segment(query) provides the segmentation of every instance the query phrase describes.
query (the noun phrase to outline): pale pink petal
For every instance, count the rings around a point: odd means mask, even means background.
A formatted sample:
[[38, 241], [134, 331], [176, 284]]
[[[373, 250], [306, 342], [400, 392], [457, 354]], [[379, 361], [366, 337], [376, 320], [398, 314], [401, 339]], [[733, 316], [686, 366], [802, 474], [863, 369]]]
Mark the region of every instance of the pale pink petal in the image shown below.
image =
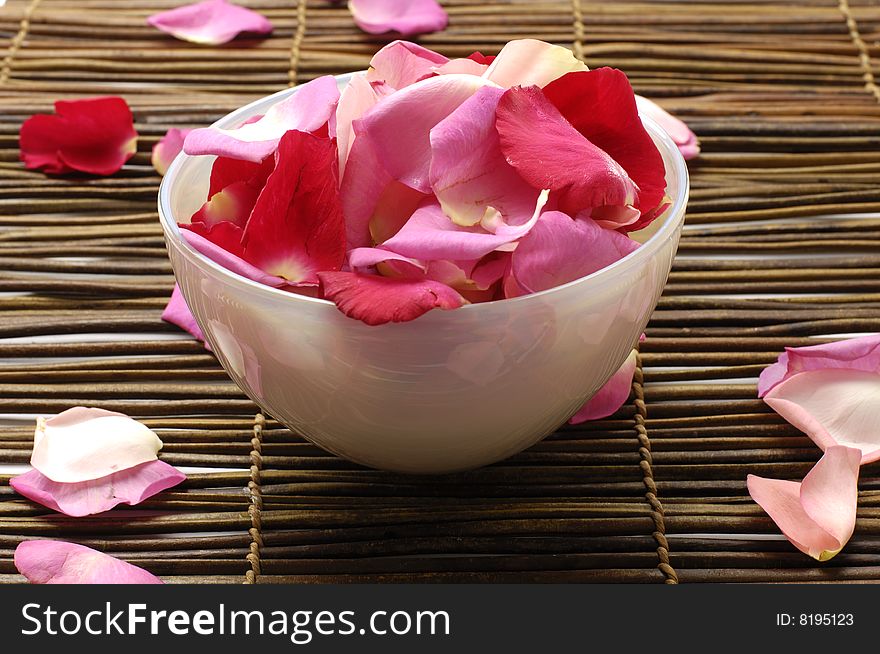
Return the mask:
[[326, 298], [334, 302], [339, 310], [349, 317], [360, 320], [369, 325], [378, 325], [390, 322], [403, 322], [412, 320], [435, 308], [447, 310], [458, 308], [468, 302], [458, 293], [444, 284], [431, 280], [391, 278], [347, 272], [323, 272], [318, 274]]
[[866, 336], [799, 348], [788, 348], [779, 356], [778, 361], [763, 371], [758, 384], [759, 397], [763, 397], [772, 387], [797, 373], [810, 370], [833, 369], [845, 369], [860, 370], [880, 374], [880, 334], [871, 334]]
[[175, 325], [187, 332], [201, 342], [205, 342], [204, 334], [198, 325], [183, 296], [178, 284], [175, 284], [171, 297], [163, 312], [161, 317], [164, 321]]
[[52, 481], [70, 483], [94, 480], [156, 459], [162, 443], [154, 432], [141, 423], [123, 414], [95, 408], [73, 407], [47, 420], [41, 417], [37, 418], [33, 450], [30, 462], [32, 466]]
[[366, 139], [356, 137], [349, 154], [344, 175], [340, 185], [340, 200], [345, 221], [347, 248], [365, 247], [373, 244], [370, 228], [370, 222], [376, 208], [384, 192], [394, 180], [378, 161], [377, 155], [371, 143]]
[[464, 261], [478, 259], [499, 248], [512, 243], [528, 234], [538, 221], [538, 217], [548, 195], [543, 192], [539, 197], [532, 216], [528, 221], [520, 225], [513, 226], [502, 223], [490, 231], [479, 225], [464, 227], [457, 225], [445, 214], [437, 203], [427, 204], [420, 207], [394, 237], [383, 243], [382, 247], [405, 256], [425, 260], [445, 259], [455, 261], [459, 260]]
[[184, 139], [188, 133], [193, 130], [187, 129], [170, 128], [166, 133], [152, 148], [151, 159], [151, 163], [159, 174], [164, 176], [173, 159], [182, 151]]
[[508, 88], [515, 86], [534, 86], [542, 87], [569, 72], [589, 70], [586, 65], [575, 57], [570, 49], [533, 39], [512, 40], [506, 44], [485, 72], [484, 76], [501, 87]]
[[520, 242], [511, 259], [512, 273], [519, 286], [529, 292], [536, 292], [548, 289], [591, 274], [615, 262], [636, 250], [639, 244], [621, 233], [601, 227], [589, 218], [575, 220], [563, 213], [550, 211], [542, 214], [536, 225]]
[[570, 424], [579, 424], [587, 421], [605, 418], [617, 412], [627, 401], [632, 389], [632, 383], [637, 363], [637, 351], [633, 350], [623, 364], [597, 393], [583, 405], [569, 421]]
[[335, 117], [336, 107], [340, 97], [335, 77], [323, 75], [299, 87], [295, 93], [272, 106], [262, 118], [233, 129], [225, 129], [214, 127], [195, 129], [186, 136], [183, 150], [189, 155], [218, 155], [260, 163], [276, 150], [279, 140], [289, 129], [312, 133], [319, 130]]
[[409, 258], [387, 250], [379, 248], [369, 248], [363, 247], [353, 249], [348, 252], [348, 262], [353, 271], [358, 272], [366, 272], [366, 269], [374, 267], [379, 264], [391, 261], [402, 263], [411, 268], [416, 272], [425, 273], [427, 267], [423, 263], [415, 259]]
[[179, 39], [196, 43], [216, 45], [229, 42], [242, 32], [261, 34], [271, 33], [273, 28], [271, 22], [259, 13], [231, 3], [226, 0], [205, 0], [205, 1], [183, 6], [148, 17], [147, 22], [154, 27]]
[[429, 170], [431, 158], [430, 130], [449, 115], [480, 88], [492, 84], [482, 78], [469, 75], [442, 75], [423, 80], [394, 93], [375, 106], [365, 117], [355, 123], [356, 141], [369, 140], [378, 161], [393, 178], [423, 193], [431, 193]]
[[482, 76], [490, 66], [487, 64], [483, 64], [470, 58], [456, 58], [433, 68], [433, 72], [440, 75], [447, 74], [466, 74]]
[[540, 191], [528, 185], [505, 159], [495, 127], [495, 111], [504, 90], [493, 87], [483, 87], [431, 130], [430, 135], [431, 150], [430, 179], [432, 188], [444, 212], [457, 224], [467, 226], [479, 223], [489, 206], [500, 212], [510, 224], [520, 224], [526, 222], [533, 212]]
[[444, 29], [448, 23], [448, 16], [436, 0], [349, 0], [348, 5], [357, 26], [367, 33], [378, 34], [393, 31], [406, 36], [434, 32]]
[[700, 154], [700, 146], [697, 137], [683, 121], [670, 114], [661, 107], [649, 99], [636, 95], [636, 102], [640, 115], [650, 117], [663, 128], [677, 145], [685, 159], [692, 159]]
[[391, 87], [382, 82], [369, 83], [365, 73], [358, 73], [353, 76], [341, 95], [336, 112], [336, 127], [340, 177], [344, 175], [345, 166], [355, 137], [355, 132], [352, 123], [360, 118], [376, 104], [379, 100], [392, 92]]
[[15, 550], [14, 561], [16, 569], [33, 584], [162, 584], [163, 582], [145, 570], [85, 546], [61, 541], [40, 540], [22, 541]]
[[262, 284], [278, 288], [287, 285], [287, 281], [279, 277], [265, 273], [260, 269], [213, 243], [203, 236], [189, 229], [181, 229], [181, 235], [186, 242], [198, 252], [223, 267], [232, 272]]
[[393, 179], [384, 189], [377, 201], [369, 222], [369, 231], [374, 243], [380, 243], [392, 238], [403, 226], [409, 219], [418, 207], [430, 197]]
[[838, 553], [850, 538], [855, 526], [860, 453], [857, 449], [835, 446], [827, 449], [824, 455], [812, 470], [807, 474], [802, 483], [758, 477], [753, 475], [748, 475], [747, 484], [750, 495], [768, 514], [780, 528], [783, 533], [799, 550], [820, 561], [827, 561]]
[[880, 374], [858, 370], [842, 369], [824, 369], [798, 373], [772, 388], [764, 397], [764, 401], [790, 423], [805, 433], [824, 450], [836, 445], [861, 449], [863, 464], [880, 460]]
[[47, 507], [70, 516], [79, 517], [104, 512], [122, 503], [134, 505], [185, 480], [186, 476], [175, 468], [159, 460], [153, 460], [98, 479], [75, 483], [64, 483], [54, 482], [35, 469], [11, 479], [9, 483], [20, 494]]
[[366, 79], [371, 82], [383, 82], [393, 89], [401, 89], [423, 79], [433, 76], [435, 67], [440, 66], [449, 61], [445, 56], [411, 42], [397, 40], [383, 47], [372, 57]]

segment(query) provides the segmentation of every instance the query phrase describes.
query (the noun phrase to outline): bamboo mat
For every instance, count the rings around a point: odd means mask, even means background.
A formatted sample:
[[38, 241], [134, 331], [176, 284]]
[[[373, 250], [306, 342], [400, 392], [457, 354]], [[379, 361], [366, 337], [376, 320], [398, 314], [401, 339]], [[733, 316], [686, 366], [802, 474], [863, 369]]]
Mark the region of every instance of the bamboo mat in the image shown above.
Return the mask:
[[[382, 41], [356, 30], [344, 5], [317, 0], [254, 0], [246, 3], [270, 17], [277, 29], [270, 38], [207, 48], [173, 40], [143, 24], [148, 14], [180, 4], [180, 0], [10, 0], [0, 13], [0, 459], [7, 472], [28, 462], [35, 414], [58, 412], [78, 403], [141, 416], [166, 442], [161, 458], [189, 472], [188, 482], [135, 508], [120, 508], [102, 517], [67, 519], [15, 496], [0, 473], [0, 582], [20, 582], [10, 558], [22, 538], [49, 536], [84, 542], [143, 566], [170, 582], [524, 581], [547, 582], [880, 581], [880, 465], [863, 468], [857, 529], [845, 551], [823, 566], [795, 551], [745, 493], [746, 473], [800, 479], [817, 459], [818, 449], [756, 399], [756, 376], [784, 346], [813, 343], [833, 335], [880, 331], [880, 4], [863, 0], [569, 2], [565, 1], [444, 2], [452, 19], [446, 32], [422, 37], [421, 43], [451, 56], [496, 52], [509, 38], [534, 37], [570, 46], [591, 65], [613, 65], [627, 71], [635, 87], [687, 120], [701, 138], [704, 154], [693, 163], [688, 225], [664, 296], [648, 329], [630, 402], [612, 419], [567, 428], [521, 455], [486, 469], [440, 478], [414, 478], [362, 469], [325, 453], [275, 423], [236, 390], [210, 353], [158, 318], [174, 283], [154, 209], [158, 178], [149, 164], [149, 148], [170, 127], [200, 126], [253, 99], [322, 74], [362, 69]], [[16, 135], [22, 119], [50, 109], [54, 99], [98, 94], [122, 94], [135, 110], [139, 154], [114, 177], [55, 179], [21, 168]]]

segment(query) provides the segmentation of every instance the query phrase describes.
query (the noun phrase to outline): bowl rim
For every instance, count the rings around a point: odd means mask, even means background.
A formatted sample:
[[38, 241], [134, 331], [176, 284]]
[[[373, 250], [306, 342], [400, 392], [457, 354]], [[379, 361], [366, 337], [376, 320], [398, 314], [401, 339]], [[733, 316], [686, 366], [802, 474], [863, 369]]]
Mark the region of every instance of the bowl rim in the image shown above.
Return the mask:
[[[668, 239], [672, 238], [683, 221], [689, 194], [689, 173], [683, 156], [667, 132], [652, 117], [640, 116], [645, 128], [651, 136], [664, 147], [674, 168], [680, 184], [660, 228], [634, 251], [609, 265], [590, 274], [551, 288], [513, 298], [507, 298], [485, 302], [464, 304], [455, 311], [478, 311], [480, 307], [500, 302], [519, 303], [534, 302], [580, 285], [588, 285], [595, 280], [609, 278], [639, 266], [642, 261], [653, 256]], [[234, 285], [277, 298], [286, 298], [291, 302], [307, 302], [336, 308], [334, 303], [329, 300], [294, 293], [260, 283], [227, 269], [195, 249], [182, 237], [180, 229], [173, 218], [171, 191], [177, 172], [187, 160], [196, 157], [180, 152], [172, 162], [161, 180], [158, 196], [158, 210], [160, 221], [166, 240], [172, 241], [198, 266], [209, 269]], [[298, 85], [255, 100], [227, 114], [210, 126], [222, 128], [239, 121], [242, 115], [251, 112], [253, 108], [271, 101], [277, 102], [297, 92], [302, 85]], [[352, 76], [365, 71], [355, 71], [333, 76], [338, 84], [350, 80]]]

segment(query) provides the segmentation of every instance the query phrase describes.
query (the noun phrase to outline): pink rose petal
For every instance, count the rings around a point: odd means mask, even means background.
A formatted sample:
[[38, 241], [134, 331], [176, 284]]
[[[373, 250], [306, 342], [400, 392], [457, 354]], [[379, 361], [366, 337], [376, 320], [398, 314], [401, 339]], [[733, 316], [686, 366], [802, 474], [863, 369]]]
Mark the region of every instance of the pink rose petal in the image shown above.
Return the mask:
[[345, 221], [347, 246], [349, 248], [369, 246], [373, 244], [370, 228], [371, 219], [385, 191], [394, 180], [378, 161], [377, 154], [368, 140], [356, 137], [349, 153], [344, 176], [340, 185], [340, 200]]
[[533, 39], [521, 39], [508, 42], [490, 64], [483, 76], [505, 89], [515, 86], [534, 86], [544, 87], [552, 81], [570, 72], [589, 70], [586, 65], [575, 57], [570, 49]]
[[461, 58], [453, 59], [441, 65], [433, 67], [433, 72], [439, 75], [450, 74], [467, 74], [479, 76], [484, 75], [490, 65], [481, 63], [469, 57], [467, 58]]
[[354, 75], [349, 83], [342, 92], [336, 112], [337, 145], [338, 151], [340, 177], [344, 176], [345, 167], [355, 136], [353, 121], [358, 120], [375, 105], [379, 100], [392, 92], [391, 87], [382, 82], [369, 83], [365, 73], [359, 73]]
[[434, 0], [349, 0], [348, 5], [355, 22], [363, 31], [373, 34], [379, 34], [392, 31], [405, 35], [421, 34], [439, 31], [448, 25], [448, 16], [441, 6]]
[[597, 393], [569, 420], [569, 424], [579, 424], [587, 421], [605, 418], [614, 414], [626, 403], [629, 398], [632, 388], [633, 377], [637, 366], [637, 353], [634, 349], [623, 364]]
[[205, 344], [204, 335], [197, 323], [184, 298], [178, 284], [175, 284], [171, 297], [163, 312], [161, 317], [164, 321], [177, 326], [190, 334], [195, 338]]
[[661, 107], [649, 99], [636, 95], [635, 98], [640, 115], [647, 116], [659, 124], [668, 134], [676, 144], [683, 156], [687, 160], [697, 157], [700, 152], [700, 145], [697, 137], [683, 121], [670, 114]]
[[38, 418], [34, 439], [34, 446], [30, 462], [32, 466], [52, 481], [70, 483], [89, 481], [110, 475], [156, 459], [162, 443], [155, 433], [144, 425], [123, 414], [95, 408], [74, 407], [48, 419]]
[[60, 483], [52, 481], [35, 469], [10, 479], [10, 485], [20, 494], [53, 510], [75, 517], [90, 515], [107, 511], [121, 503], [135, 505], [160, 492], [184, 481], [187, 477], [175, 468], [159, 460], [153, 460], [98, 479], [75, 483]]
[[381, 263], [393, 261], [402, 263], [413, 269], [414, 272], [419, 272], [424, 274], [426, 271], [426, 266], [418, 260], [406, 257], [384, 249], [378, 248], [355, 248], [348, 252], [348, 262], [353, 271], [358, 272], [368, 272], [366, 269], [374, 267]]
[[820, 561], [827, 561], [838, 553], [851, 537], [855, 526], [860, 454], [858, 450], [841, 446], [832, 446], [827, 449], [824, 455], [812, 470], [807, 474], [802, 483], [765, 478], [749, 475], [747, 481], [749, 492], [753, 499], [767, 512], [791, 543], [803, 552]]
[[880, 373], [880, 333], [833, 342], [797, 348], [788, 348], [779, 357], [777, 362], [766, 368], [761, 374], [758, 385], [759, 397], [763, 397], [774, 386], [797, 373], [810, 370], [835, 369], [849, 369]]
[[159, 584], [164, 583], [148, 571], [82, 545], [59, 541], [42, 540], [22, 541], [15, 550], [14, 559], [15, 567], [30, 583], [39, 584]]
[[147, 22], [154, 27], [179, 39], [197, 43], [215, 45], [229, 42], [242, 32], [261, 34], [271, 33], [273, 28], [269, 20], [260, 14], [251, 10], [231, 3], [226, 0], [205, 0], [205, 1], [183, 6], [148, 17]]
[[434, 75], [436, 67], [441, 66], [449, 61], [447, 57], [414, 43], [397, 40], [383, 47], [372, 57], [366, 79], [371, 82], [383, 82], [393, 89], [398, 90]]
[[311, 133], [319, 130], [335, 117], [336, 107], [340, 97], [335, 78], [331, 76], [322, 76], [299, 87], [295, 93], [272, 106], [262, 118], [233, 129], [225, 129], [214, 127], [195, 129], [185, 138], [184, 151], [191, 155], [217, 155], [259, 163], [275, 151], [282, 136], [289, 130], [297, 130]]
[[505, 92], [498, 104], [496, 115], [496, 127], [500, 136], [501, 148], [508, 161], [525, 181], [535, 188], [550, 189], [558, 201], [560, 210], [571, 215], [593, 208], [624, 208], [637, 202], [638, 190], [623, 168], [604, 151], [589, 141], [569, 124], [537, 87], [514, 87]]
[[[197, 230], [200, 224], [189, 225], [181, 225], [181, 235], [184, 241], [198, 252], [231, 272], [265, 285], [278, 288], [287, 285], [286, 280], [267, 273], [227, 250], [222, 245], [218, 245]], [[225, 227], [231, 223], [220, 223], [212, 229], [227, 231]]]
[[862, 463], [869, 463], [880, 460], [880, 374], [852, 369], [822, 369], [797, 373], [774, 387], [764, 397], [764, 401], [790, 423], [805, 433], [824, 450], [837, 445], [858, 448], [862, 454]]
[[520, 242], [512, 256], [511, 270], [519, 286], [529, 292], [536, 292], [552, 288], [596, 272], [633, 252], [639, 247], [638, 243], [614, 230], [602, 228], [589, 218], [575, 220], [562, 212], [545, 212], [532, 229]]
[[186, 129], [171, 128], [166, 133], [152, 148], [151, 158], [151, 162], [153, 166], [160, 175], [164, 176], [171, 163], [174, 159], [182, 150], [185, 137], [192, 130]]
[[489, 207], [498, 210], [510, 224], [520, 224], [526, 222], [533, 212], [540, 191], [528, 185], [505, 159], [495, 127], [495, 114], [497, 105], [504, 91], [499, 88], [485, 87], [480, 89], [430, 131], [431, 150], [430, 179], [433, 190], [444, 212], [457, 224], [467, 226], [478, 224]]
[[468, 303], [458, 292], [442, 283], [425, 279], [421, 280], [393, 278], [345, 272], [322, 272], [318, 274], [326, 298], [334, 302], [339, 310], [347, 316], [360, 320], [369, 325], [378, 325], [390, 322], [403, 322], [412, 320], [435, 308], [448, 310], [457, 308]]

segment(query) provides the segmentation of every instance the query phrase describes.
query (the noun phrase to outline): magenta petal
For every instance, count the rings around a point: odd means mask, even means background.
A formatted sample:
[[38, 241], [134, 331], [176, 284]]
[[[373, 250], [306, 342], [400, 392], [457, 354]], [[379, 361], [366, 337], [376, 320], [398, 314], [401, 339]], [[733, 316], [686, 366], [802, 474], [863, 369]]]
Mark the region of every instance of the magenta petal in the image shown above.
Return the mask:
[[379, 34], [392, 31], [405, 35], [429, 33], [444, 29], [448, 23], [448, 16], [441, 6], [434, 0], [349, 0], [348, 5], [355, 22], [363, 31], [373, 34]]
[[683, 121], [670, 114], [661, 107], [649, 99], [636, 95], [636, 102], [640, 115], [647, 116], [659, 124], [668, 134], [676, 144], [685, 159], [692, 159], [700, 154], [700, 146], [697, 137]]
[[607, 417], [617, 412], [627, 401], [631, 392], [633, 378], [637, 365], [637, 353], [634, 349], [623, 364], [597, 393], [569, 420], [569, 424], [578, 424]]
[[272, 106], [262, 118], [233, 129], [225, 129], [214, 127], [195, 129], [186, 136], [183, 150], [189, 155], [218, 155], [260, 163], [276, 150], [279, 140], [289, 129], [312, 133], [317, 131], [333, 119], [340, 96], [335, 78], [331, 76], [322, 76], [299, 87], [295, 93]]
[[339, 310], [349, 317], [360, 320], [369, 325], [378, 325], [390, 322], [403, 322], [412, 320], [435, 308], [447, 310], [458, 308], [467, 303], [459, 293], [444, 284], [431, 280], [400, 279], [346, 272], [323, 272], [318, 274], [326, 298], [334, 302]]
[[435, 67], [444, 65], [449, 60], [445, 56], [411, 42], [397, 40], [383, 47], [372, 57], [366, 79], [371, 82], [383, 82], [393, 89], [401, 89], [423, 79], [433, 76]]
[[39, 584], [162, 584], [161, 580], [143, 569], [87, 547], [63, 541], [33, 540], [21, 542], [15, 550], [14, 559], [15, 567], [30, 583]]
[[189, 229], [181, 229], [181, 235], [188, 244], [201, 254], [230, 271], [252, 280], [273, 287], [281, 287], [287, 284], [286, 280], [266, 273], [239, 257], [216, 245], [203, 236]]
[[379, 162], [371, 143], [364, 138], [355, 138], [347, 160], [344, 176], [340, 185], [340, 199], [345, 222], [347, 246], [351, 248], [372, 245], [370, 222], [374, 212], [384, 192], [394, 180]]
[[273, 27], [269, 20], [257, 12], [231, 3], [226, 0], [205, 0], [205, 1], [183, 6], [148, 17], [147, 22], [154, 27], [179, 39], [196, 43], [216, 45], [229, 42], [242, 32], [265, 34], [272, 32]]
[[512, 273], [520, 287], [529, 292], [536, 292], [552, 288], [596, 272], [636, 250], [640, 244], [614, 230], [602, 228], [590, 218], [574, 220], [564, 213], [551, 211], [543, 214], [528, 235], [522, 239], [512, 256]]
[[186, 476], [175, 468], [159, 460], [154, 460], [98, 479], [76, 483], [61, 483], [52, 481], [35, 469], [11, 479], [9, 483], [20, 494], [38, 503], [64, 514], [75, 517], [90, 515], [107, 511], [121, 503], [135, 505], [152, 496], [185, 480]]
[[185, 137], [193, 130], [185, 129], [171, 128], [166, 133], [153, 147], [151, 155], [151, 163], [159, 174], [163, 176], [174, 159], [182, 150]]
[[175, 284], [171, 297], [163, 312], [161, 317], [164, 321], [175, 325], [179, 327], [190, 334], [198, 340], [204, 343], [205, 341], [204, 335], [197, 323], [184, 298], [178, 284]]
[[495, 127], [495, 111], [504, 90], [493, 87], [483, 87], [431, 130], [430, 134], [431, 150], [430, 179], [432, 188], [444, 211], [455, 223], [462, 225], [474, 225], [480, 221], [489, 206], [501, 213], [509, 223], [520, 224], [527, 221], [533, 212], [540, 191], [528, 185], [505, 159]]

